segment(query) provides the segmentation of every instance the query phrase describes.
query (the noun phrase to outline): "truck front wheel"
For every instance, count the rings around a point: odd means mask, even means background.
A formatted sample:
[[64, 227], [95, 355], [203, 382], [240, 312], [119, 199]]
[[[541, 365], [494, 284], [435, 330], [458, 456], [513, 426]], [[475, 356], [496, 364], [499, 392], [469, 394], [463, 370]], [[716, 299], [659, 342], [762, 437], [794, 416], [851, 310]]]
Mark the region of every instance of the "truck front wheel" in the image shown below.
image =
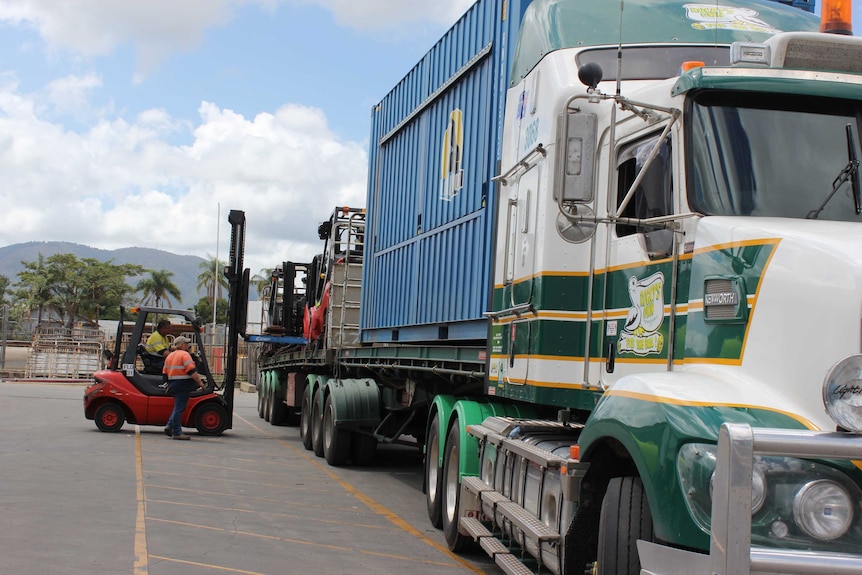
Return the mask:
[[640, 575], [640, 563], [636, 545], [639, 538], [651, 542], [654, 537], [651, 513], [641, 479], [637, 477], [615, 477], [610, 480], [601, 508], [599, 527], [597, 570], [598, 575]]

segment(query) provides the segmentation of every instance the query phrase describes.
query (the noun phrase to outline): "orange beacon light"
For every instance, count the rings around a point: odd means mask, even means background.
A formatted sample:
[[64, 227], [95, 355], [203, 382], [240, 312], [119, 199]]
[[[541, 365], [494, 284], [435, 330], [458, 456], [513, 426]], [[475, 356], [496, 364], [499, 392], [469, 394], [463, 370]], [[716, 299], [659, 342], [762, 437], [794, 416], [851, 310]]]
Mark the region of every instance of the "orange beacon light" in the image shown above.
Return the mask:
[[852, 35], [852, 17], [851, 12], [852, 4], [851, 0], [823, 0], [821, 11], [821, 32], [849, 35]]

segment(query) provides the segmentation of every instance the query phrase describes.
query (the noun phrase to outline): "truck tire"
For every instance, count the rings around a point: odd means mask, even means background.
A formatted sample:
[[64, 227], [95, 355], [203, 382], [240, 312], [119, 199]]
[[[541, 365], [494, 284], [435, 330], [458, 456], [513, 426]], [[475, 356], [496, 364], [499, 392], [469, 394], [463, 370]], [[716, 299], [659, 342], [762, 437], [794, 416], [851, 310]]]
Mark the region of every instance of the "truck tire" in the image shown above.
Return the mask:
[[310, 392], [311, 394], [311, 387], [310, 385], [305, 388], [303, 393], [300, 420], [300, 436], [302, 443], [306, 450], [311, 450], [312, 448], [311, 401]]
[[351, 434], [336, 427], [332, 397], [331, 394], [326, 397], [322, 425], [322, 439], [324, 456], [328, 464], [334, 466], [341, 466], [345, 464], [349, 453]]
[[316, 456], [321, 457], [323, 456], [323, 444], [322, 421], [322, 417], [320, 403], [318, 399], [318, 395], [322, 391], [317, 391], [312, 399], [311, 431], [312, 441], [312, 450]]
[[200, 406], [195, 413], [195, 426], [199, 434], [207, 436], [216, 436], [221, 435], [227, 426], [228, 415], [226, 409], [220, 404], [213, 401]]
[[598, 575], [639, 575], [641, 569], [636, 544], [638, 539], [652, 541], [654, 537], [651, 513], [641, 479], [637, 477], [615, 477], [610, 480], [601, 508], [599, 527], [597, 570]]
[[101, 405], [96, 411], [94, 417], [97, 428], [101, 431], [106, 432], [116, 432], [121, 429], [125, 421], [125, 414], [123, 408], [118, 404], [112, 402]]
[[350, 443], [350, 459], [353, 465], [365, 467], [370, 465], [374, 462], [376, 451], [377, 441], [373, 436], [362, 433], [353, 433]]
[[458, 528], [460, 504], [460, 438], [459, 423], [456, 419], [450, 426], [446, 439], [444, 460], [441, 498], [442, 508], [442, 527], [449, 549], [453, 552], [459, 552], [467, 549], [472, 542], [471, 538], [460, 533]]
[[426, 503], [429, 519], [432, 525], [438, 529], [442, 527], [442, 512], [441, 495], [443, 491], [443, 471], [439, 463], [440, 444], [439, 429], [439, 416], [435, 413], [430, 426], [428, 437], [426, 441], [425, 466]]

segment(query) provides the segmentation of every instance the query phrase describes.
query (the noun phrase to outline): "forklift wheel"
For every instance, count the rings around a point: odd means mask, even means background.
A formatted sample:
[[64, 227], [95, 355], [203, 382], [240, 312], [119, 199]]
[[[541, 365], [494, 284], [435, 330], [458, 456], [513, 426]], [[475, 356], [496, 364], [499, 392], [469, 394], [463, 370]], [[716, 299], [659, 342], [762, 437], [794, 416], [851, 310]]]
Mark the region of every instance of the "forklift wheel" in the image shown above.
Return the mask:
[[201, 435], [214, 436], [220, 435], [226, 429], [227, 423], [227, 412], [223, 406], [215, 402], [209, 402], [199, 407], [195, 416], [195, 425], [198, 431]]
[[125, 421], [125, 414], [122, 407], [115, 403], [105, 403], [96, 410], [94, 418], [98, 429], [104, 432], [116, 432], [121, 429]]

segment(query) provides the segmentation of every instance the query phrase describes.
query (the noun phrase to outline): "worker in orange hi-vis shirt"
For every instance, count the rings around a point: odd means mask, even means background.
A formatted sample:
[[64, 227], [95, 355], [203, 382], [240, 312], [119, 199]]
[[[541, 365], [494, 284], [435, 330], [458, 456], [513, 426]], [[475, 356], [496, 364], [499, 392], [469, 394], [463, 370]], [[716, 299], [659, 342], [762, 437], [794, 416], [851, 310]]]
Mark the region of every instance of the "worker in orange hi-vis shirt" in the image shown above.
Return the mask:
[[168, 385], [168, 393], [174, 397], [174, 405], [165, 430], [166, 435], [178, 440], [187, 440], [191, 437], [182, 433], [182, 415], [187, 405], [191, 392], [197, 387], [205, 389], [206, 385], [197, 371], [194, 360], [188, 350], [192, 340], [180, 335], [174, 341], [174, 350], [166, 357], [162, 375], [166, 378]]

